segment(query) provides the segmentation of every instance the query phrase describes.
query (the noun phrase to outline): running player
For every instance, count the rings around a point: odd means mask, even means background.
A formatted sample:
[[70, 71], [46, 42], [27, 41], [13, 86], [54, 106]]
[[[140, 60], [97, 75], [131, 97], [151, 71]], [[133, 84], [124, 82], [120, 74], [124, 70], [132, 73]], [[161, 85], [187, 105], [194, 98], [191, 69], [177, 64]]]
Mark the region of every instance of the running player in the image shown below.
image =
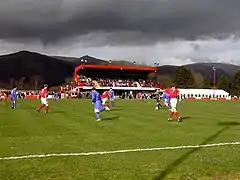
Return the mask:
[[141, 101], [145, 101], [144, 100], [143, 97], [144, 99], [144, 94], [141, 92], [140, 91], [137, 95], [139, 100]]
[[170, 108], [170, 96], [165, 92], [164, 91], [161, 97], [164, 99], [164, 105], [169, 108]]
[[58, 92], [54, 92], [54, 100], [57, 101], [55, 100], [59, 99], [59, 93]]
[[41, 105], [38, 107], [37, 112], [41, 112], [39, 111], [44, 107], [46, 107], [45, 112], [47, 114], [49, 110], [49, 106], [47, 98], [48, 94], [48, 86], [49, 85], [45, 84], [43, 89], [41, 90], [39, 94], [40, 96], [41, 101]]
[[154, 93], [155, 95], [156, 100], [156, 104], [155, 109], [157, 110], [161, 108], [162, 108], [161, 101], [160, 103], [161, 99], [161, 95], [162, 91], [161, 89], [156, 89], [158, 90]]
[[171, 106], [169, 119], [167, 120], [172, 121], [173, 115], [175, 114], [178, 120], [178, 122], [181, 122], [181, 119], [179, 114], [176, 108], [177, 108], [178, 99], [176, 98], [179, 96], [180, 92], [175, 86], [174, 84], [172, 87], [166, 90], [166, 93], [169, 94], [170, 100], [170, 106]]
[[101, 97], [102, 99], [102, 105], [106, 107], [106, 110], [110, 110], [109, 102], [109, 98], [110, 96], [109, 91], [104, 91]]
[[10, 98], [11, 100], [12, 105], [12, 109], [16, 109], [16, 103], [17, 95], [17, 91], [15, 90], [17, 90], [16, 86], [15, 88], [11, 90]]
[[0, 102], [4, 102], [2, 101], [6, 100], [5, 97], [5, 95], [3, 91], [0, 91]]
[[103, 105], [103, 103], [102, 99], [98, 91], [94, 88], [92, 90], [92, 103], [94, 106], [94, 111], [97, 118], [97, 121], [101, 121], [100, 111], [101, 112], [105, 110], [107, 110], [107, 107], [103, 107], [102, 103]]
[[115, 104], [114, 98], [115, 100], [115, 94], [113, 89], [111, 87], [109, 91], [110, 102], [112, 107], [116, 106], [115, 105]]

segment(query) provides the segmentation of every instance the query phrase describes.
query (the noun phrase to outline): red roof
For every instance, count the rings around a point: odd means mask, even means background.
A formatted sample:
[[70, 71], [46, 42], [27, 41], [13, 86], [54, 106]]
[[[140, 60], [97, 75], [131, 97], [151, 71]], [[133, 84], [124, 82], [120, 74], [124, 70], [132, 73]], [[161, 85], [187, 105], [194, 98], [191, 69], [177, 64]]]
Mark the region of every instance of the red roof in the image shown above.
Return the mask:
[[152, 72], [156, 71], [156, 67], [146, 67], [132, 66], [128, 66], [112, 65], [80, 65], [75, 68], [75, 72], [76, 72], [81, 69], [107, 69], [111, 70], [109, 69], [116, 70], [124, 70], [139, 71], [154, 71]]

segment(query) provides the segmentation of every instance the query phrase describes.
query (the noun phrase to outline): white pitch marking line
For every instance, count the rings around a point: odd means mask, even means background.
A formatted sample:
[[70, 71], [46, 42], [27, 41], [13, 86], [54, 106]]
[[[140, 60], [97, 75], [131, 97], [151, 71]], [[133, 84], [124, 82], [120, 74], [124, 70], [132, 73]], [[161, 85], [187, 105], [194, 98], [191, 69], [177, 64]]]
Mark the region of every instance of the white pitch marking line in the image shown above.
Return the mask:
[[35, 154], [31, 155], [15, 156], [4, 157], [0, 157], [0, 160], [12, 160], [27, 159], [40, 158], [55, 157], [59, 157], [78, 156], [84, 156], [99, 155], [114, 154], [118, 153], [137, 152], [156, 151], [164, 150], [168, 150], [187, 149], [205, 148], [210, 147], [224, 146], [235, 145], [240, 145], [240, 142], [226, 142], [224, 143], [207, 144], [203, 145], [191, 145], [181, 146], [163, 147], [150, 148], [132, 149], [120, 150], [106, 151], [92, 152], [72, 153], [68, 153], [50, 154], [38, 154], [40, 155]]

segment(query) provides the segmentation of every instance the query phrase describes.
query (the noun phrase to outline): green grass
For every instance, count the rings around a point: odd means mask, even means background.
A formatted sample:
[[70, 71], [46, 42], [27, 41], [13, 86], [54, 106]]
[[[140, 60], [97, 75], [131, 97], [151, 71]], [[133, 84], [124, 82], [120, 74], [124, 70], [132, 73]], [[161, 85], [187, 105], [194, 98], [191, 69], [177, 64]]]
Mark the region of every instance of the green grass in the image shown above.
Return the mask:
[[[14, 112], [8, 104], [0, 104], [0, 157], [36, 154], [84, 152], [156, 147], [190, 145], [240, 141], [239, 115], [240, 103], [236, 101], [180, 101], [178, 110], [183, 118], [183, 123], [174, 122], [167, 122], [168, 114], [167, 109], [154, 110], [154, 101], [147, 101], [143, 102], [127, 100], [121, 100], [117, 101], [118, 108], [112, 111], [102, 113], [103, 122], [96, 122], [90, 100], [62, 100], [50, 102], [50, 113], [46, 115], [42, 112], [38, 115], [35, 110], [40, 101], [26, 100], [18, 100], [18, 108]], [[78, 180], [114, 179], [118, 180], [161, 179], [215, 179], [240, 179], [240, 151], [239, 146], [226, 146], [197, 149], [166, 150], [146, 152], [132, 152], [115, 154], [84, 156], [58, 157], [12, 160], [0, 160], [0, 180], [53, 180]]]

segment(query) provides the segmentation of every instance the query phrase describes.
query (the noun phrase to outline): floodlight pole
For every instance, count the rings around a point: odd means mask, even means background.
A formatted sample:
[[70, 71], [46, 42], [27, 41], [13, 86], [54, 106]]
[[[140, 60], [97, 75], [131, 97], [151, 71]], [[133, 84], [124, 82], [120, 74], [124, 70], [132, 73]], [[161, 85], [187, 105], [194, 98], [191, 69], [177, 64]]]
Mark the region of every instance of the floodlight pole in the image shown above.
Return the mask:
[[213, 80], [214, 82], [213, 81], [214, 85], [213, 89], [214, 87], [214, 91], [213, 94], [214, 92], [214, 97], [215, 97], [216, 83], [216, 69], [217, 68], [213, 67]]

